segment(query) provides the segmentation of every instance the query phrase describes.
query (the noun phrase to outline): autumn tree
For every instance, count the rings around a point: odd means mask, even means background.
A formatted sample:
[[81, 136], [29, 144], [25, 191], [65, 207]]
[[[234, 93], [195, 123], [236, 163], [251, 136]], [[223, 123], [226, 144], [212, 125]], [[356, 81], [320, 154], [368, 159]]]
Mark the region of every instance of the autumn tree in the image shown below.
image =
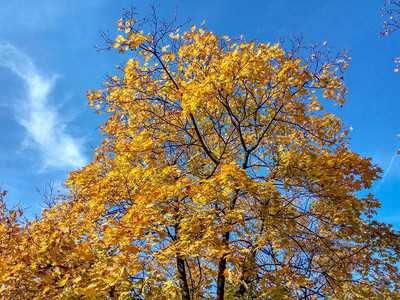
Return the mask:
[[380, 202], [367, 192], [381, 171], [371, 160], [352, 152], [348, 146], [348, 131], [339, 117], [325, 111], [324, 106], [344, 105], [346, 88], [339, 73], [348, 67], [346, 54], [331, 55], [324, 45], [310, 47], [308, 55], [298, 40], [293, 40], [288, 50], [281, 44], [264, 44], [216, 35], [203, 26], [186, 28], [174, 22], [157, 18], [136, 20], [133, 13], [127, 12], [118, 23], [119, 36], [108, 45], [128, 57], [125, 65], [118, 67], [120, 73], [108, 79], [103, 90], [88, 92], [89, 105], [99, 113], [106, 115], [108, 120], [100, 127], [104, 139], [96, 150], [93, 162], [78, 171], [70, 173], [66, 184], [71, 193], [60, 203], [44, 211], [43, 217], [22, 226], [5, 211], [0, 215], [13, 225], [0, 227], [2, 235], [18, 240], [20, 247], [13, 250], [12, 242], [3, 242], [0, 255], [10, 257], [3, 264], [0, 286], [6, 299], [192, 299], [399, 299], [400, 278], [397, 266], [400, 257], [399, 236], [387, 225], [373, 220]]
[[[398, 0], [389, 0], [383, 5], [382, 10], [382, 17], [385, 19], [384, 23], [384, 27], [379, 36], [381, 37], [389, 35], [396, 31], [400, 29], [400, 1]], [[393, 61], [396, 63], [397, 67], [394, 72], [399, 72], [400, 62], [400, 57], [398, 57]]]

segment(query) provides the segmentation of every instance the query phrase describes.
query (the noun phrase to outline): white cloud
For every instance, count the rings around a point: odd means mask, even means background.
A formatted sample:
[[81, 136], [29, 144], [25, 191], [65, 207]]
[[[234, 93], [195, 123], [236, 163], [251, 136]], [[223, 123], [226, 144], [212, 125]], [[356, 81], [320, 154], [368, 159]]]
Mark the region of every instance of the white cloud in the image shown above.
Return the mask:
[[398, 156], [397, 151], [396, 152], [392, 157], [390, 162], [389, 165], [384, 173], [383, 177], [382, 178], [382, 183], [389, 172], [397, 156]]
[[17, 101], [15, 112], [16, 117], [18, 121], [26, 130], [30, 139], [34, 143], [29, 143], [30, 146], [40, 150], [44, 160], [43, 168], [76, 168], [85, 165], [86, 161], [80, 149], [81, 142], [73, 138], [65, 129], [66, 125], [62, 118], [50, 101], [49, 95], [54, 87], [56, 76], [41, 75], [31, 58], [26, 54], [7, 42], [0, 42], [0, 66], [7, 68], [24, 81], [26, 87], [23, 98]]
[[392, 168], [398, 155], [397, 151], [396, 151], [391, 158], [391, 159], [388, 166], [381, 179], [376, 186], [373, 191], [374, 194], [378, 193], [386, 178], [388, 174]]

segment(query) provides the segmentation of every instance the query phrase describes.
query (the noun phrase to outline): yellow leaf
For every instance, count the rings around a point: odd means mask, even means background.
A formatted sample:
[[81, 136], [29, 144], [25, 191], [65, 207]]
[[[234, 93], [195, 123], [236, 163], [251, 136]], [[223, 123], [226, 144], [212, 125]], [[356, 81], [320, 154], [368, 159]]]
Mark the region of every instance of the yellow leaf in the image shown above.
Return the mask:
[[180, 90], [175, 93], [175, 98], [180, 98], [182, 96], [182, 92]]
[[68, 279], [66, 278], [64, 278], [64, 279], [58, 282], [59, 287], [61, 287], [65, 286], [66, 283]]
[[94, 299], [98, 294], [97, 290], [97, 286], [96, 284], [92, 284], [90, 285], [89, 285], [87, 289], [84, 292], [85, 295], [90, 299]]
[[46, 294], [46, 293], [50, 288], [50, 286], [46, 286], [42, 291], [42, 294]]

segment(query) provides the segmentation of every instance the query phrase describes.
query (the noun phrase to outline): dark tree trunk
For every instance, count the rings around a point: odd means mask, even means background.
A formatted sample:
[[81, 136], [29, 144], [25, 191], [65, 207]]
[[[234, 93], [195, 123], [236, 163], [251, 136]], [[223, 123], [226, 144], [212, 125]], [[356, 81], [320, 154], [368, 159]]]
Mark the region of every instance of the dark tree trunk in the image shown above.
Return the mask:
[[[218, 267], [217, 289], [217, 300], [224, 300], [225, 284], [225, 273], [227, 260], [226, 259], [226, 254], [223, 254], [223, 255], [220, 259]], [[230, 234], [228, 232], [224, 234], [223, 239], [223, 243], [226, 244], [228, 243]]]
[[177, 267], [178, 277], [182, 295], [182, 300], [190, 300], [190, 294], [187, 279], [186, 277], [185, 262], [184, 260], [179, 253], [178, 253], [176, 257], [177, 263]]
[[[184, 259], [181, 255], [179, 251], [176, 254], [176, 260], [177, 272], [180, 288], [181, 290], [182, 300], [191, 300], [189, 288], [187, 280], [185, 264], [185, 260]], [[179, 210], [180, 209], [176, 208], [175, 222], [174, 227], [175, 232], [174, 235], [174, 240], [175, 242], [179, 240], [179, 233], [180, 227], [179, 218], [180, 220], [179, 214]]]
[[[220, 259], [218, 266], [217, 290], [217, 300], [224, 300], [225, 288], [225, 280], [226, 282], [225, 273], [227, 262], [226, 256], [225, 252]], [[238, 199], [239, 189], [235, 189], [231, 197], [230, 207], [230, 210], [234, 210], [236, 205], [237, 199]], [[229, 246], [230, 232], [223, 233], [222, 242], [227, 248]], [[227, 224], [232, 225], [232, 221]]]

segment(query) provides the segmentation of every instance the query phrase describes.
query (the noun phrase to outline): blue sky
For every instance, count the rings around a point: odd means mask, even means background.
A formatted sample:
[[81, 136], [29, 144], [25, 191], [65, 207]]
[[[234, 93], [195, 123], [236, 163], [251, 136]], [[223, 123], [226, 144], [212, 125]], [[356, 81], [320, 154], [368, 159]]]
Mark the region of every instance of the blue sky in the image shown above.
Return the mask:
[[[69, 172], [82, 166], [91, 161], [93, 148], [101, 141], [97, 127], [103, 120], [87, 107], [86, 90], [100, 88], [105, 75], [115, 73], [115, 66], [128, 59], [114, 52], [97, 52], [94, 45], [103, 45], [99, 30], [109, 30], [112, 37], [116, 33], [116, 22], [121, 16], [123, 7], [138, 6], [141, 13], [148, 14], [150, 1], [84, 0], [80, 1], [52, 0], [31, 1], [15, 0], [2, 3], [0, 11], [0, 182], [3, 188], [9, 191], [6, 200], [11, 206], [21, 201], [27, 209], [27, 216], [40, 212], [40, 198], [35, 189], [52, 180], [59, 188]], [[281, 36], [303, 34], [305, 43], [325, 42], [335, 51], [348, 50], [352, 59], [349, 68], [344, 74], [345, 82], [348, 88], [347, 102], [342, 109], [335, 109], [335, 113], [342, 116], [345, 124], [354, 128], [351, 134], [351, 149], [363, 156], [370, 157], [384, 170], [384, 178], [371, 189], [382, 202], [382, 208], [379, 212], [379, 220], [389, 222], [400, 228], [400, 156], [395, 155], [400, 147], [400, 78], [400, 73], [393, 73], [395, 67], [392, 59], [400, 55], [400, 32], [395, 32], [391, 37], [377, 38], [383, 22], [380, 16], [383, 0], [334, 0], [330, 1], [304, 0], [258, 0], [248, 1], [226, 0], [178, 1], [162, 0], [159, 9], [160, 16], [172, 16], [174, 6], [178, 6], [178, 17], [184, 20], [191, 17], [193, 24], [199, 25], [204, 19], [206, 26], [215, 32], [233, 37], [243, 35], [249, 39], [256, 39], [261, 42], [275, 42]]]

